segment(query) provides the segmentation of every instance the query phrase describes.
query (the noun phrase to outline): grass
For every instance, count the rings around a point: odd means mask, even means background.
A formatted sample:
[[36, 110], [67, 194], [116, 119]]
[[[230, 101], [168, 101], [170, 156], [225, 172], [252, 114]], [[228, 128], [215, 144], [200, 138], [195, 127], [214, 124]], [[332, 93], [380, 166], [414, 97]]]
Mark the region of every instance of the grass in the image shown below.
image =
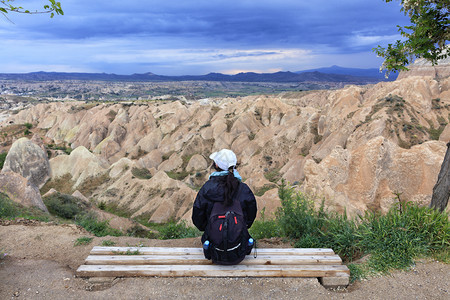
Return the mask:
[[163, 240], [170, 239], [176, 239], [196, 237], [201, 236], [202, 233], [196, 228], [187, 226], [186, 222], [184, 220], [177, 223], [176, 221], [172, 220], [167, 223], [163, 224], [145, 224], [149, 227], [154, 229], [159, 232], [158, 238]]
[[126, 208], [120, 207], [118, 203], [112, 202], [107, 203], [103, 201], [102, 201], [98, 203], [98, 208], [107, 212], [111, 213], [120, 217], [129, 218], [130, 218], [133, 213], [134, 212]]
[[[304, 194], [296, 193], [282, 182], [279, 191], [281, 206], [277, 212], [275, 219], [267, 220], [263, 217], [252, 226], [250, 233], [257, 239], [278, 236], [285, 237], [291, 240], [295, 247], [326, 248], [331, 248], [349, 265], [352, 281], [364, 278], [372, 274], [387, 274], [394, 269], [409, 269], [417, 258], [431, 257], [450, 264], [449, 254], [450, 242], [450, 222], [447, 214], [406, 201], [400, 201], [385, 214], [374, 212], [367, 212], [363, 215], [353, 219], [347, 218], [346, 214], [339, 214], [326, 211], [323, 205], [318, 208]], [[367, 254], [369, 258], [364, 263], [358, 264], [351, 263]]]
[[139, 179], [150, 179], [152, 176], [149, 170], [145, 168], [141, 168], [133, 167], [131, 171], [132, 175], [135, 177]]
[[79, 239], [78, 237], [74, 243], [74, 247], [75, 246], [87, 245], [91, 243], [93, 239], [92, 237], [80, 237]]
[[[369, 211], [356, 218], [349, 218], [345, 215], [327, 211], [323, 204], [317, 208], [315, 204], [307, 195], [295, 192], [282, 181], [279, 190], [281, 206], [272, 219], [266, 218], [263, 209], [261, 218], [254, 223], [249, 232], [255, 239], [282, 237], [292, 242], [296, 247], [331, 248], [347, 263], [351, 273], [351, 281], [359, 280], [375, 274], [386, 274], [396, 269], [409, 269], [418, 258], [429, 257], [450, 264], [450, 223], [448, 214], [402, 200], [397, 196], [398, 203], [385, 214]], [[148, 218], [141, 218], [140, 222], [158, 232], [157, 234], [148, 231], [142, 232], [139, 226], [125, 233], [110, 227], [108, 221], [99, 221], [94, 213], [88, 213], [88, 204], [83, 204], [70, 196], [58, 194], [44, 199], [54, 217], [36, 209], [26, 208], [10, 200], [6, 194], [0, 193], [0, 218], [13, 218], [25, 216], [31, 218], [66, 220], [80, 225], [96, 236], [109, 236], [130, 235], [150, 238], [171, 239], [201, 236], [201, 232], [194, 228], [187, 226], [185, 222], [172, 221], [165, 224], [147, 224]], [[84, 237], [77, 240], [75, 244], [91, 243], [92, 239]], [[113, 241], [105, 240], [101, 245], [113, 245]], [[367, 257], [363, 263], [355, 263], [360, 257]], [[106, 211], [108, 205], [104, 204]]]
[[109, 220], [99, 221], [96, 216], [94, 212], [89, 212], [76, 217], [75, 223], [81, 226], [93, 234], [98, 237], [109, 236], [107, 235], [114, 236], [120, 236], [124, 235], [122, 231], [112, 228], [109, 224]]
[[280, 169], [272, 169], [274, 170], [270, 170], [265, 173], [264, 172], [264, 177], [269, 181], [275, 183], [277, 183], [281, 178], [281, 174], [279, 172]]
[[[0, 219], [12, 219], [21, 218], [38, 220], [44, 222], [52, 221], [58, 223], [74, 223], [81, 226], [89, 232], [98, 237], [108, 236], [129, 236], [154, 239], [154, 238], [165, 239], [171, 239], [193, 237], [198, 237], [202, 233], [195, 228], [187, 226], [185, 222], [179, 222], [171, 221], [165, 224], [155, 224], [146, 222], [144, 218], [136, 220], [144, 225], [156, 231], [147, 230], [137, 225], [124, 232], [111, 227], [108, 220], [99, 221], [96, 214], [89, 210], [89, 205], [74, 197], [64, 194], [57, 194], [44, 198], [44, 202], [48, 207], [50, 214], [42, 211], [36, 208], [29, 208], [14, 202], [5, 194], [0, 192]], [[106, 207], [106, 211], [119, 213], [124, 217], [129, 217], [130, 212], [118, 208], [117, 206], [105, 203]]]
[[278, 187], [274, 184], [265, 184], [264, 186], [258, 189], [255, 189], [254, 193], [255, 195], [260, 197], [264, 195], [265, 193], [266, 192], [272, 189]]
[[22, 218], [36, 220], [44, 222], [57, 221], [59, 218], [52, 216], [45, 212], [37, 208], [33, 207], [26, 207], [20, 204], [13, 201], [4, 193], [0, 192], [0, 219], [11, 219]]
[[178, 180], [182, 180], [186, 178], [189, 174], [190, 173], [186, 171], [178, 172], [170, 171], [166, 171], [166, 173], [171, 179]]
[[106, 247], [110, 246], [114, 246], [116, 243], [116, 242], [109, 240], [103, 240], [101, 244], [101, 246], [106, 246]]
[[281, 232], [278, 223], [275, 219], [266, 219], [265, 212], [265, 207], [264, 207], [261, 212], [261, 218], [257, 220], [255, 220], [253, 224], [249, 230], [250, 235], [255, 239], [257, 239], [277, 237], [281, 236]]
[[46, 193], [53, 188], [58, 191], [62, 193], [68, 194], [72, 194], [73, 192], [73, 188], [72, 188], [75, 183], [72, 179], [72, 177], [69, 173], [64, 175], [50, 180], [40, 189], [41, 195], [47, 194]]

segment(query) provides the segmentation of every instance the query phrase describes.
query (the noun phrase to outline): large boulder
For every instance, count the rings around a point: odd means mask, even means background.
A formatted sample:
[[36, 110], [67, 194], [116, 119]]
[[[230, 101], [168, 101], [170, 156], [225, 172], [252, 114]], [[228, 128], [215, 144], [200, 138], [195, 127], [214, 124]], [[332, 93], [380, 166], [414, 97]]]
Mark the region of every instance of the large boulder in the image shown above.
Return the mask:
[[0, 191], [6, 194], [10, 199], [27, 207], [36, 207], [48, 213], [48, 211], [42, 199], [38, 188], [28, 180], [19, 174], [17, 173], [8, 171], [0, 173]]
[[30, 184], [34, 185], [39, 188], [43, 186], [51, 176], [51, 171], [47, 153], [42, 148], [26, 138], [21, 138], [15, 142], [14, 142], [6, 158], [2, 172], [14, 172], [19, 174], [28, 180]]
[[52, 178], [55, 179], [63, 176], [67, 174], [71, 175], [72, 179], [75, 183], [73, 187], [75, 189], [87, 179], [101, 176], [107, 172], [109, 167], [108, 163], [92, 153], [83, 146], [79, 146], [68, 155], [60, 155], [50, 160], [50, 163], [52, 171]]
[[366, 209], [385, 212], [398, 202], [397, 196], [403, 201], [411, 201], [424, 204], [430, 203], [433, 186], [436, 182], [438, 174], [446, 149], [445, 142], [432, 141], [407, 149], [403, 149], [387, 139], [382, 137], [377, 137], [351, 151], [338, 146], [321, 163], [315, 163], [312, 159], [307, 160], [304, 167], [305, 177], [303, 188], [310, 193], [325, 198], [328, 205], [333, 207], [338, 211], [347, 211], [350, 215], [363, 214]]
[[403, 71], [399, 73], [398, 79], [402, 79], [407, 77], [416, 76], [429, 76], [435, 78], [444, 78], [450, 76], [450, 57], [445, 59], [439, 60], [437, 65], [434, 65], [430, 62], [425, 59], [421, 58], [416, 60], [412, 65], [408, 66], [409, 71]]

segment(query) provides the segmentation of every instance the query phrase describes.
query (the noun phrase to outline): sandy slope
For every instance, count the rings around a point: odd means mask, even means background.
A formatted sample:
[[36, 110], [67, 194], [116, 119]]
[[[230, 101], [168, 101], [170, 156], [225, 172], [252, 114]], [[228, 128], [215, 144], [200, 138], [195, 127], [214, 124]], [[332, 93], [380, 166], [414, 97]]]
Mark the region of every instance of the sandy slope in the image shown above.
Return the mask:
[[[75, 225], [57, 225], [28, 222], [30, 224], [0, 224], [0, 248], [8, 253], [8, 257], [0, 262], [0, 299], [175, 299], [348, 299], [450, 299], [450, 284], [448, 277], [450, 266], [437, 262], [420, 262], [410, 272], [397, 272], [391, 276], [380, 277], [357, 283], [342, 291], [327, 290], [321, 286], [315, 278], [274, 278], [268, 279], [244, 278], [136, 278], [118, 279], [108, 284], [96, 285], [84, 279], [74, 277], [74, 271], [84, 260], [93, 246], [101, 244], [102, 240], [112, 240], [119, 246], [133, 246], [141, 244], [147, 246], [200, 247], [199, 238], [176, 240], [150, 240], [127, 237], [112, 237], [94, 238], [91, 244], [84, 246], [74, 246], [74, 242], [77, 238], [90, 235]], [[261, 247], [287, 247], [278, 240], [261, 242]]]

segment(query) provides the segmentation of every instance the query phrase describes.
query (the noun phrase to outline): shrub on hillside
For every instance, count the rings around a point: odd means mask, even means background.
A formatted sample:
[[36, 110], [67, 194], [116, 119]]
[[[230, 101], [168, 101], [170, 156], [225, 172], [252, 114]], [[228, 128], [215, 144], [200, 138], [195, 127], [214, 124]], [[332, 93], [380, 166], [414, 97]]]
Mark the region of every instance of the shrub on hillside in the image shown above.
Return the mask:
[[3, 168], [5, 160], [6, 160], [7, 152], [2, 152], [4, 153], [0, 153], [0, 171]]
[[367, 212], [359, 229], [361, 237], [360, 243], [371, 255], [369, 263], [374, 270], [380, 272], [386, 272], [393, 268], [403, 269], [407, 268], [413, 264], [415, 258], [426, 255], [432, 255], [437, 252], [448, 250], [450, 246], [450, 223], [448, 219], [448, 215], [426, 207], [420, 207], [416, 204], [409, 202], [401, 203], [400, 208], [394, 207], [385, 215]]
[[47, 207], [50, 213], [66, 219], [74, 219], [75, 216], [82, 213], [87, 210], [88, 204], [77, 198], [70, 195], [64, 194], [56, 193], [43, 199], [44, 203]]
[[17, 216], [18, 214], [18, 210], [11, 199], [6, 195], [0, 192], [0, 218], [12, 218]]
[[176, 239], [185, 238], [196, 237], [201, 235], [201, 232], [197, 229], [193, 227], [189, 227], [187, 226], [185, 221], [182, 221], [178, 223], [174, 222], [176, 221], [172, 221], [158, 228], [160, 234], [159, 237], [161, 239]]
[[99, 237], [108, 236], [106, 235], [115, 236], [120, 236], [124, 234], [118, 229], [111, 228], [108, 220], [98, 221], [96, 213], [91, 212], [83, 214], [79, 215], [76, 219], [76, 223], [95, 235], [95, 236]]
[[362, 266], [351, 265], [355, 277], [364, 279], [365, 273], [386, 273], [393, 269], [402, 269], [409, 268], [417, 257], [427, 256], [440, 257], [448, 262], [450, 243], [450, 223], [447, 212], [441, 213], [433, 209], [409, 202], [401, 202], [384, 215], [379, 213], [368, 212], [356, 219], [348, 219], [345, 214], [330, 213], [324, 210], [322, 205], [319, 209], [315, 209], [313, 203], [302, 194], [294, 193], [292, 189], [287, 189], [283, 182], [279, 190], [281, 206], [277, 213], [276, 222], [280, 229], [282, 234], [293, 241], [296, 247], [331, 248], [345, 261], [352, 261], [366, 254], [371, 254], [367, 264]]
[[152, 176], [149, 170], [145, 168], [141, 168], [133, 167], [131, 171], [132, 175], [139, 179], [150, 179]]

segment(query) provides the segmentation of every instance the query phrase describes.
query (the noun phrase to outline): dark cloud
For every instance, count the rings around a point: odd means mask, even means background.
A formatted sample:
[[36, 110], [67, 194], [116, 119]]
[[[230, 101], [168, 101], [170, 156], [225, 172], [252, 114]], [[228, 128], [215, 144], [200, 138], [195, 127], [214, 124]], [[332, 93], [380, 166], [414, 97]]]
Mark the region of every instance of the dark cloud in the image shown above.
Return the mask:
[[[46, 15], [27, 16], [19, 15], [10, 16], [14, 24], [4, 20], [0, 24], [0, 36], [3, 41], [8, 41], [7, 48], [0, 49], [0, 54], [7, 61], [13, 61], [12, 57], [24, 40], [34, 45], [34, 49], [20, 48], [20, 53], [30, 61], [37, 60], [41, 64], [82, 65], [104, 71], [114, 72], [114, 67], [122, 73], [129, 67], [130, 73], [147, 68], [157, 73], [157, 69], [188, 74], [180, 69], [184, 66], [188, 70], [220, 71], [234, 62], [233, 69], [240, 67], [254, 70], [274, 68], [300, 70], [300, 64], [312, 63], [314, 56], [317, 62], [332, 61], [331, 57], [370, 52], [372, 48], [381, 43], [389, 42], [397, 32], [396, 25], [406, 25], [408, 19], [401, 13], [398, 0], [387, 4], [381, 0], [318, 0], [312, 1], [290, 0], [185, 0], [181, 1], [159, 0], [142, 1], [134, 0], [123, 1], [113, 0], [63, 0], [62, 4], [65, 14], [51, 19]], [[289, 53], [289, 49], [301, 51]], [[318, 67], [309, 64], [306, 68]], [[255, 65], [259, 58], [260, 66]], [[14, 61], [20, 60], [14, 55]]]
[[399, 9], [398, 5], [381, 1], [332, 0], [300, 1], [283, 0], [277, 1], [199, 1], [191, 0], [177, 1], [157, 0], [144, 2], [135, 0], [119, 1], [95, 0], [97, 1], [67, 1], [63, 3], [66, 15], [50, 20], [41, 18], [39, 27], [31, 20], [26, 30], [42, 33], [52, 38], [72, 38], [77, 39], [115, 37], [122, 37], [130, 35], [141, 35], [149, 38], [163, 36], [185, 40], [191, 38], [209, 40], [219, 44], [238, 43], [243, 46], [266, 46], [276, 44], [292, 45], [294, 47], [316, 44], [333, 45], [339, 47], [346, 43], [348, 37], [355, 31], [363, 31], [368, 34], [381, 35], [391, 34], [395, 30], [395, 24], [404, 23], [405, 19]]

